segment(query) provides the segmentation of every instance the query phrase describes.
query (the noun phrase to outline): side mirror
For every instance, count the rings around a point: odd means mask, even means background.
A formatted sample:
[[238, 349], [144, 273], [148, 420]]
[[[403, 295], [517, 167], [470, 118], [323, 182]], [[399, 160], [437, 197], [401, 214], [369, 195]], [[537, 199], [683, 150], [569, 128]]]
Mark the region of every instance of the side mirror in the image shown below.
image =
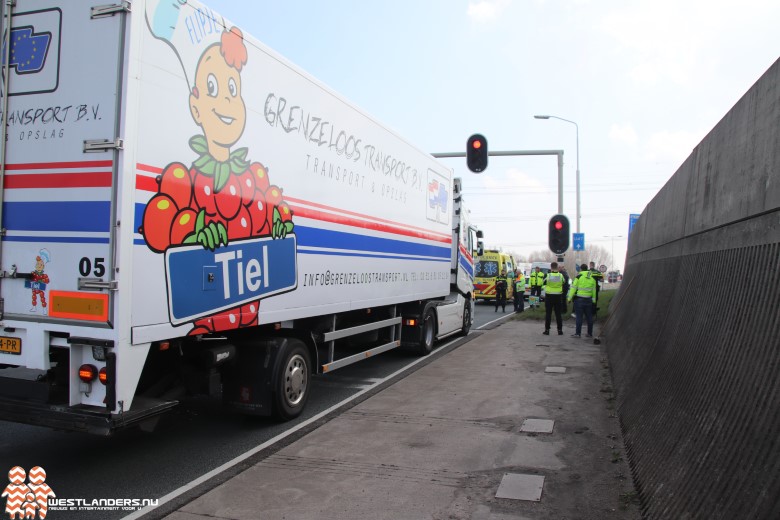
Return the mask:
[[477, 230], [476, 233], [476, 235], [478, 239], [482, 239], [483, 238], [483, 234], [482, 230]]
[[482, 241], [480, 240], [478, 240], [477, 245], [477, 256], [482, 256], [484, 253], [484, 246]]

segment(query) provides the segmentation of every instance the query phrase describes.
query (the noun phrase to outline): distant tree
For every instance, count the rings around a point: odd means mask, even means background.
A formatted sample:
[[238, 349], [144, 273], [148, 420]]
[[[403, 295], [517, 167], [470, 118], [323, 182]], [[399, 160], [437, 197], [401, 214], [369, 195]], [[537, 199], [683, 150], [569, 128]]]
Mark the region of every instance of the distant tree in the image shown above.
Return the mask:
[[[605, 247], [598, 245], [586, 246], [585, 250], [576, 252], [570, 249], [564, 256], [564, 260], [563, 264], [569, 273], [577, 273], [576, 266], [584, 263], [587, 264], [593, 260], [597, 268], [602, 264], [609, 265], [610, 253]], [[528, 255], [528, 262], [550, 262], [557, 261], [557, 256], [548, 250], [534, 251]]]

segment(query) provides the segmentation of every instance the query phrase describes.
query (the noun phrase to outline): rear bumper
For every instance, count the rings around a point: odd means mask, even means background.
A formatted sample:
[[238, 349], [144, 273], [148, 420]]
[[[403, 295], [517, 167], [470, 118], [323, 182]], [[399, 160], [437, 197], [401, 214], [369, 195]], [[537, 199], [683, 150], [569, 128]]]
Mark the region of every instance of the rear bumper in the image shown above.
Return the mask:
[[133, 409], [122, 413], [109, 413], [103, 408], [80, 405], [74, 407], [3, 398], [0, 401], [0, 420], [47, 427], [59, 430], [82, 432], [97, 435], [107, 436], [119, 430], [132, 426], [159, 415], [169, 410], [179, 402], [176, 401], [163, 401], [150, 399], [136, 398], [133, 404]]

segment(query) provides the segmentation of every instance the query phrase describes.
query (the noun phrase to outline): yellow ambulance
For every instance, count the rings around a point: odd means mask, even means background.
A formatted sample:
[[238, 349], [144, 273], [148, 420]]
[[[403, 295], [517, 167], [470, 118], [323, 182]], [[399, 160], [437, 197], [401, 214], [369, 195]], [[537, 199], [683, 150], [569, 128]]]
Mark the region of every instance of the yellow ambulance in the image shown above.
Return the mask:
[[474, 292], [475, 302], [496, 300], [495, 277], [499, 275], [502, 269], [506, 269], [507, 281], [507, 302], [511, 302], [513, 297], [514, 291], [515, 264], [513, 258], [509, 254], [495, 250], [485, 250], [482, 255], [476, 258], [474, 284]]

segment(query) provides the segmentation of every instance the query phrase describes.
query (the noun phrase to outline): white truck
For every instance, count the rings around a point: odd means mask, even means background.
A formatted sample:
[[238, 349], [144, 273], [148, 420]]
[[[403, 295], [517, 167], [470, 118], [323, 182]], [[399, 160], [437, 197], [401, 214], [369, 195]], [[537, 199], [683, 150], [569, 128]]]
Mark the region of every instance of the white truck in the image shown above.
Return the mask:
[[469, 331], [472, 321], [473, 254], [480, 234], [471, 226], [453, 172], [203, 5], [193, 0], [133, 0], [107, 5], [91, 0], [20, 0], [2, 3], [2, 103], [0, 295], [0, 419], [105, 435], [128, 426], [150, 427], [187, 392], [213, 395], [238, 412], [293, 418], [300, 414], [310, 394], [312, 373], [324, 373], [401, 345], [429, 353], [436, 339]]

